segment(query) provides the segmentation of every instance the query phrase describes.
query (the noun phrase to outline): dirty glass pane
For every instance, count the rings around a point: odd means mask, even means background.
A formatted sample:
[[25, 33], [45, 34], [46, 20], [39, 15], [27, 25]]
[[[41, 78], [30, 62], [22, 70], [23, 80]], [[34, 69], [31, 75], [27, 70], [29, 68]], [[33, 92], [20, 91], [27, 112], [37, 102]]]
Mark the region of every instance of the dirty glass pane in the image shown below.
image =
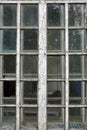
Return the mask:
[[69, 116], [70, 122], [81, 122], [82, 120], [82, 108], [70, 108], [69, 111]]
[[22, 65], [23, 74], [21, 75], [26, 78], [36, 78], [37, 77], [37, 73], [38, 69], [37, 70], [38, 66], [38, 57], [36, 56], [22, 56], [21, 60], [23, 60], [20, 62], [24, 63]]
[[47, 117], [48, 123], [56, 123], [63, 122], [62, 111], [63, 110], [64, 112], [64, 109], [62, 108], [48, 108], [47, 111]]
[[38, 48], [38, 30], [22, 30], [21, 33], [21, 49], [24, 50], [37, 50]]
[[85, 62], [84, 67], [85, 65], [84, 70], [84, 77], [87, 78], [87, 56], [85, 56], [84, 58], [85, 60]]
[[84, 14], [85, 16], [85, 8], [84, 4], [69, 4], [69, 26], [80, 26], [84, 25], [85, 19]]
[[64, 26], [64, 5], [60, 4], [48, 4], [47, 9], [47, 20], [48, 26]]
[[37, 104], [37, 82], [33, 81], [29, 81], [31, 82], [22, 82], [21, 85], [23, 85], [23, 98], [24, 104]]
[[[38, 112], [37, 108], [25, 108], [21, 109], [23, 110], [23, 118], [24, 116], [23, 121], [25, 124], [26, 126], [26, 123], [31, 123], [31, 129], [33, 125], [33, 123], [37, 123], [38, 120], [37, 119], [38, 114], [36, 113]], [[30, 126], [29, 125], [29, 127], [30, 127]], [[28, 129], [29, 129], [29, 128], [28, 127]]]
[[[61, 104], [62, 102], [62, 96], [64, 96], [64, 93], [62, 91], [64, 88], [64, 83], [62, 82], [48, 82], [47, 85], [47, 92], [48, 100], [48, 104]], [[64, 99], [63, 98], [63, 100], [64, 100]]]
[[84, 44], [84, 31], [82, 30], [69, 30], [69, 50], [72, 51], [81, 51], [82, 49], [82, 44], [84, 46], [83, 42]]
[[7, 56], [3, 56], [3, 71], [4, 77], [7, 76], [12, 76], [10, 77], [15, 76], [16, 70], [16, 57], [12, 55], [5, 55]]
[[84, 51], [87, 52], [87, 30], [84, 30]]
[[76, 82], [71, 81], [69, 84], [69, 95], [70, 99], [69, 97], [69, 103], [72, 104], [81, 104], [82, 102], [81, 103], [82, 99], [82, 83], [80, 81], [76, 81]]
[[23, 18], [21, 21], [21, 25], [24, 26], [38, 26], [38, 5], [34, 4], [29, 4], [31, 5], [25, 4], [27, 5], [22, 5], [21, 10], [21, 18]]
[[10, 108], [6, 107], [8, 108], [4, 108], [2, 109], [3, 115], [3, 122], [14, 122], [15, 124], [16, 114], [16, 109], [14, 108]]
[[0, 51], [3, 52], [9, 52], [7, 53], [11, 52], [15, 52], [16, 50], [16, 30], [0, 30], [0, 44], [1, 42], [0, 47]]
[[69, 74], [70, 78], [81, 78], [82, 76], [82, 67], [81, 56], [70, 56], [69, 59]]
[[48, 56], [47, 59], [47, 77], [50, 78], [63, 78], [64, 76], [64, 72], [62, 72], [62, 70], [64, 67], [64, 65], [62, 69], [62, 64], [65, 65], [63, 64], [64, 60], [64, 58], [62, 62], [62, 56]]
[[55, 50], [61, 51], [63, 48], [61, 47], [64, 47], [64, 30], [48, 30], [47, 33], [48, 37], [47, 38], [47, 44], [48, 50], [54, 51]]
[[0, 26], [16, 26], [16, 22], [17, 14], [16, 5], [8, 4], [3, 4], [5, 5], [0, 5]]

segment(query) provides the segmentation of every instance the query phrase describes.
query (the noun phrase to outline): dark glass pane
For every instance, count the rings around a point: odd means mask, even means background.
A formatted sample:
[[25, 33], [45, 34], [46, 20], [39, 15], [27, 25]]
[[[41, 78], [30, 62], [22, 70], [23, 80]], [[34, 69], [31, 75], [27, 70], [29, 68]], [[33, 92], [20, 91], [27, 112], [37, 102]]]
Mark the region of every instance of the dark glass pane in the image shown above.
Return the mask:
[[64, 6], [60, 4], [48, 4], [47, 9], [47, 20], [48, 26], [64, 26]]
[[84, 25], [85, 19], [84, 20], [85, 6], [82, 4], [69, 4], [69, 25], [72, 26], [79, 26]]
[[[64, 46], [64, 32], [63, 30], [48, 30], [48, 34], [47, 32], [48, 36], [47, 44], [48, 50], [59, 50], [62, 51], [60, 50], [64, 48], [61, 47]], [[63, 44], [63, 45], [62, 45], [62, 44]]]
[[33, 77], [31, 78], [36, 78], [37, 77], [37, 73], [38, 69], [37, 70], [38, 66], [38, 63], [37, 65], [38, 60], [37, 56], [23, 56], [22, 58], [23, 62], [22, 60], [23, 64], [23, 77], [29, 78]]
[[0, 43], [1, 41], [0, 50], [2, 52], [9, 52], [7, 53], [11, 52], [15, 52], [16, 50], [16, 30], [0, 30]]
[[[63, 122], [62, 112], [62, 108], [48, 108], [47, 111], [47, 117], [48, 123], [56, 123]], [[64, 109], [63, 108], [63, 110], [64, 110]]]
[[3, 26], [16, 26], [16, 17], [17, 13], [16, 9], [16, 5], [3, 5]]
[[81, 94], [82, 90], [82, 86], [81, 82], [77, 81], [75, 82], [71, 81], [73, 82], [70, 82], [69, 86], [69, 90], [70, 102], [72, 104], [81, 104], [81, 99], [82, 95]]
[[69, 115], [70, 119], [69, 117], [70, 121], [71, 122], [81, 122], [82, 120], [82, 109], [80, 108], [70, 108], [69, 111]]
[[[28, 125], [28, 130], [29, 128], [30, 127], [30, 129], [32, 129], [35, 127], [32, 128], [33, 124], [33, 123], [37, 123], [37, 115], [38, 117], [37, 111], [38, 113], [37, 108], [24, 108], [23, 111], [23, 117], [24, 117], [23, 121], [25, 124], [26, 125], [26, 123], [32, 123], [31, 126], [31, 127], [29, 126]], [[26, 127], [27, 127], [27, 126], [26, 126]]]
[[84, 38], [84, 35], [82, 34], [84, 34], [82, 30], [69, 30], [69, 50], [74, 50], [72, 51], [80, 50], [81, 52], [82, 48], [82, 44], [83, 46], [82, 42], [82, 38]]
[[16, 72], [16, 57], [11, 55], [7, 55], [9, 56], [3, 56], [3, 72], [5, 76], [5, 72], [7, 74], [11, 73], [12, 75], [12, 73], [15, 74]]
[[36, 30], [22, 30], [21, 33], [21, 43], [23, 43], [22, 47], [23, 45], [23, 48], [21, 47], [22, 50], [37, 50], [38, 48], [38, 31]]
[[23, 5], [21, 9], [21, 15], [23, 19], [21, 22], [21, 25], [26, 26], [38, 26], [38, 5], [31, 5], [33, 4], [29, 5], [25, 4], [27, 5]]
[[16, 86], [15, 81], [4, 81], [3, 86], [3, 96], [6, 97], [14, 97], [16, 92], [16, 89], [15, 84]]
[[16, 116], [16, 112], [15, 108], [3, 108], [3, 122], [14, 122], [15, 123]]
[[81, 70], [82, 67], [81, 56], [70, 56], [69, 59], [69, 74], [71, 78], [78, 78], [82, 77], [82, 68]]
[[[48, 100], [48, 104], [61, 104], [62, 102], [62, 91], [64, 88], [64, 83], [60, 82], [48, 82], [47, 85], [47, 92]], [[64, 97], [64, 92], [63, 95]]]
[[36, 104], [37, 102], [37, 82], [33, 81], [31, 82], [26, 82], [22, 83], [23, 85], [23, 91], [24, 103], [27, 104]]
[[[48, 78], [60, 78], [64, 77], [64, 71], [62, 75], [62, 57], [60, 56], [48, 56], [47, 61], [47, 72]], [[64, 61], [63, 60], [63, 62], [64, 62]]]

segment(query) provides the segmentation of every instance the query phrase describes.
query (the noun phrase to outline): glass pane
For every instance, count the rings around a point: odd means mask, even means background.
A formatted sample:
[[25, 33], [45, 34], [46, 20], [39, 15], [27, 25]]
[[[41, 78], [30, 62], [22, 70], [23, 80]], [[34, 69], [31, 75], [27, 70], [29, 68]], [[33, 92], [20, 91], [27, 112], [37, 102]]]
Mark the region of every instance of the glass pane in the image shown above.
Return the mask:
[[37, 77], [37, 73], [38, 69], [37, 70], [38, 66], [38, 57], [36, 56], [23, 56], [22, 58], [23, 68], [22, 66], [23, 72], [22, 76], [28, 78], [36, 78]]
[[48, 104], [59, 104], [63, 103], [62, 100], [62, 95], [63, 97], [63, 101], [64, 99], [64, 93], [62, 92], [64, 89], [64, 83], [62, 82], [48, 82], [47, 85], [47, 92], [48, 100]]
[[12, 52], [16, 51], [16, 30], [0, 30], [0, 43], [1, 41], [0, 47], [0, 51], [3, 52], [9, 52], [7, 53]]
[[38, 5], [35, 5], [31, 4], [29, 5], [25, 4], [27, 5], [22, 5], [21, 12], [21, 18], [23, 18], [21, 21], [21, 25], [24, 26], [38, 26]]
[[70, 78], [81, 78], [82, 76], [82, 67], [81, 56], [70, 56], [69, 59], [69, 71], [70, 75], [69, 73]]
[[5, 55], [7, 56], [3, 56], [3, 73], [4, 77], [7, 76], [11, 76], [11, 77], [15, 75], [16, 71], [16, 57], [11, 55]]
[[3, 122], [14, 122], [15, 124], [16, 112], [15, 108], [4, 108], [2, 109], [3, 113]]
[[[63, 66], [64, 64], [63, 63], [64, 62], [64, 58], [60, 56], [48, 56], [48, 58], [47, 58], [47, 74], [48, 74], [48, 78], [64, 78], [64, 72], [62, 72], [62, 69], [64, 69], [64, 66]], [[63, 60], [63, 61], [62, 60]], [[63, 67], [63, 68], [62, 67]]]
[[82, 99], [82, 83], [78, 81], [75, 82], [71, 81], [69, 85], [69, 92], [70, 100], [70, 104], [81, 104], [82, 102], [81, 103]]
[[[33, 125], [33, 122], [34, 124], [37, 123], [37, 117], [38, 116], [37, 113], [38, 111], [37, 111], [37, 108], [24, 108], [24, 109], [20, 109], [23, 110], [23, 116], [24, 116], [23, 121], [25, 123], [25, 125], [27, 125], [27, 123], [31, 123], [31, 127]], [[27, 126], [28, 127], [28, 126]], [[28, 129], [29, 129], [29, 128]]]
[[0, 5], [0, 26], [16, 26], [16, 20], [17, 14], [16, 5], [6, 4], [8, 5]]
[[82, 30], [69, 30], [69, 50], [74, 50], [74, 51], [78, 50], [81, 51], [82, 49], [82, 44], [84, 47], [83, 41], [84, 43], [84, 31]]
[[82, 109], [80, 108], [70, 108], [69, 111], [69, 116], [70, 122], [81, 122], [82, 120]]
[[87, 57], [86, 55], [84, 59], [85, 59], [84, 67], [85, 65], [84, 70], [84, 77], [87, 78]]
[[69, 25], [72, 26], [79, 26], [84, 25], [85, 20], [84, 17], [85, 19], [84, 15], [85, 11], [85, 6], [82, 4], [69, 4]]
[[87, 30], [84, 30], [84, 51], [87, 52]]
[[23, 93], [24, 103], [27, 104], [37, 104], [37, 82], [33, 81], [31, 82], [26, 82], [22, 83], [23, 87]]
[[48, 46], [48, 50], [62, 50], [63, 48], [61, 47], [64, 47], [64, 31], [62, 30], [48, 30], [48, 34], [47, 32], [48, 36], [47, 44]]
[[64, 26], [64, 5], [60, 4], [48, 4], [47, 9], [47, 20], [48, 26]]
[[21, 33], [21, 49], [24, 50], [37, 50], [38, 48], [38, 30], [22, 30]]
[[56, 123], [63, 122], [63, 120], [62, 109], [64, 112], [64, 109], [62, 108], [48, 108], [47, 111], [47, 117], [48, 123]]

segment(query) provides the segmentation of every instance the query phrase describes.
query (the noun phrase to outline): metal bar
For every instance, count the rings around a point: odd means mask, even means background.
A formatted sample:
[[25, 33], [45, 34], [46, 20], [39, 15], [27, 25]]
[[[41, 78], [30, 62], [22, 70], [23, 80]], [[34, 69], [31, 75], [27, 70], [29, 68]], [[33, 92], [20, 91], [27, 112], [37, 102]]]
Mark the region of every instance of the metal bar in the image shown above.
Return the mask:
[[0, 0], [0, 3], [3, 4], [9, 4], [7, 3], [11, 4], [14, 4], [21, 3], [19, 4], [23, 3], [21, 4], [34, 3], [38, 3], [40, 1], [36, 0], [32, 1], [34, 0], [28, 0], [24, 1], [20, 0], [2, 0], [4, 1]]
[[20, 94], [19, 96], [20, 92], [20, 5], [18, 2], [17, 7], [17, 51], [16, 64], [16, 130], [20, 130], [20, 105], [19, 107], [20, 101]]
[[26, 30], [30, 29], [32, 29], [35, 30], [39, 28], [37, 27], [33, 27], [35, 26], [29, 27], [24, 26], [19, 29], [24, 30], [28, 29]]
[[66, 76], [65, 79], [66, 77], [65, 86], [66, 86], [65, 89], [65, 94], [66, 92], [65, 98], [66, 96], [65, 101], [65, 106], [66, 104], [65, 113], [65, 130], [68, 130], [69, 128], [69, 58], [68, 51], [69, 53], [68, 46], [69, 46], [68, 43], [69, 45], [68, 40], [68, 5], [66, 2], [65, 7], [65, 28], [66, 26], [65, 31], [65, 54], [66, 52], [65, 59], [65, 72]]
[[47, 104], [46, 97], [47, 99], [46, 95], [47, 91], [46, 88], [47, 84], [46, 80], [47, 74], [47, 67], [46, 69], [47, 64], [46, 59], [47, 61], [46, 52], [46, 34], [47, 36], [46, 31], [47, 33], [46, 29], [46, 25], [47, 27], [46, 22], [46, 1], [44, 0], [40, 0], [39, 5], [39, 64], [38, 69], [39, 67], [38, 71], [39, 69], [39, 75], [38, 90], [38, 130], [47, 130], [47, 112], [46, 108], [47, 110], [46, 106]]
[[0, 26], [0, 30], [4, 30], [8, 29], [9, 30], [14, 30], [18, 28], [15, 26], [11, 26], [13, 27], [9, 26], [4, 27], [6, 26]]
[[71, 3], [86, 3], [87, 1], [85, 0], [81, 1], [83, 0], [52, 0], [54, 1], [47, 0], [47, 3], [56, 3], [63, 4], [68, 3], [66, 4]]

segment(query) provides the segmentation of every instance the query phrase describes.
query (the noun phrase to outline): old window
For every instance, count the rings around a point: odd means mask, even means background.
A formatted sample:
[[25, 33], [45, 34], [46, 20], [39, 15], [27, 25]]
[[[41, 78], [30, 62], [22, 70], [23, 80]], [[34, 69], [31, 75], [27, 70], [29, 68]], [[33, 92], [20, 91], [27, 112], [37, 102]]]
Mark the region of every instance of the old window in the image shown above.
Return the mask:
[[68, 0], [6, 0], [8, 1], [2, 0], [4, 1], [0, 1], [0, 128], [8, 127], [12, 129], [19, 130], [29, 129], [42, 130], [61, 130], [59, 129], [66, 130], [81, 130], [87, 130], [87, 67], [87, 37], [86, 39], [87, 31], [87, 7], [86, 0], [82, 1]]

